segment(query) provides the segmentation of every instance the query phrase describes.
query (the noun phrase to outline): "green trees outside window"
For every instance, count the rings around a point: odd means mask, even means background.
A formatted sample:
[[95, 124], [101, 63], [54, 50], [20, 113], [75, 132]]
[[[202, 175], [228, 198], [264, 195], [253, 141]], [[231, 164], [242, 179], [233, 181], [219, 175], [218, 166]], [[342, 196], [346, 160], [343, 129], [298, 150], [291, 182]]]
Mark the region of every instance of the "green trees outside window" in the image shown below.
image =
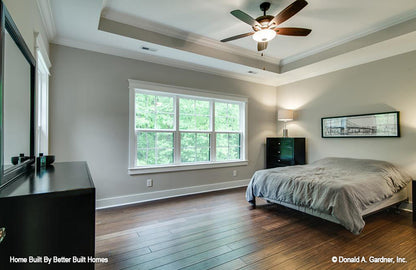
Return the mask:
[[229, 101], [170, 94], [156, 94], [145, 91], [137, 91], [135, 95], [135, 124], [137, 148], [137, 155], [136, 166], [145, 166], [188, 163], [202, 163], [220, 161], [241, 160], [242, 138], [243, 131], [241, 126], [242, 116], [241, 110], [243, 102]]

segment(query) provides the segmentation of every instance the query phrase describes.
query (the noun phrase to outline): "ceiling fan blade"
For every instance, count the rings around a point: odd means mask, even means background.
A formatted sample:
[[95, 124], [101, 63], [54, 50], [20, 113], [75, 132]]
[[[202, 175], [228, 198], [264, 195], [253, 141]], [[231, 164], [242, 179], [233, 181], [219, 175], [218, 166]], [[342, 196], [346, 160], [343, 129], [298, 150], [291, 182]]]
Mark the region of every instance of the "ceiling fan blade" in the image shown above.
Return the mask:
[[252, 26], [259, 25], [260, 27], [260, 24], [253, 18], [251, 16], [240, 10], [234, 10], [230, 12], [231, 14], [240, 20]]
[[286, 28], [278, 28], [272, 29], [276, 31], [276, 34], [280, 35], [297, 36], [306, 36], [312, 31], [311, 29], [301, 28], [288, 27]]
[[234, 36], [221, 40], [221, 42], [226, 42], [238, 39], [249, 36], [253, 35], [256, 32], [248, 32], [250, 33], [246, 33]]
[[282, 23], [287, 20], [293, 16], [306, 6], [308, 3], [307, 1], [303, 0], [297, 0], [288, 6], [278, 14], [269, 22], [269, 26], [273, 24], [274, 22], [277, 26], [278, 25]]
[[258, 42], [257, 47], [258, 51], [262, 51], [266, 49], [268, 44], [268, 42]]

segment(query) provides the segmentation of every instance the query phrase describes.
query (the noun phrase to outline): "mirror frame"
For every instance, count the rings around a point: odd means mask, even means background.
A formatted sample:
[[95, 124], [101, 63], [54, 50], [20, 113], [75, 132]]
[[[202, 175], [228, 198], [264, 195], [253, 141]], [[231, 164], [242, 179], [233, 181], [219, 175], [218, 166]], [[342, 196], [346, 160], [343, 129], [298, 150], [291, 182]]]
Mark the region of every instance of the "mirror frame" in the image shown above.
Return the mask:
[[[33, 164], [35, 161], [35, 144], [34, 146], [35, 140], [34, 128], [35, 120], [35, 84], [36, 62], [32, 54], [19, 31], [10, 14], [1, 0], [0, 2], [0, 11], [1, 15], [0, 26], [1, 29], [0, 44], [0, 104], [1, 108], [0, 112], [1, 114], [0, 121], [0, 133], [1, 137], [0, 144], [0, 163], [1, 167], [0, 172], [0, 189], [22, 174], [33, 169]], [[30, 65], [30, 141], [30, 148], [29, 159], [24, 162], [14, 166], [5, 170], [4, 167], [4, 101], [4, 93], [4, 73], [5, 33], [6, 29]]]

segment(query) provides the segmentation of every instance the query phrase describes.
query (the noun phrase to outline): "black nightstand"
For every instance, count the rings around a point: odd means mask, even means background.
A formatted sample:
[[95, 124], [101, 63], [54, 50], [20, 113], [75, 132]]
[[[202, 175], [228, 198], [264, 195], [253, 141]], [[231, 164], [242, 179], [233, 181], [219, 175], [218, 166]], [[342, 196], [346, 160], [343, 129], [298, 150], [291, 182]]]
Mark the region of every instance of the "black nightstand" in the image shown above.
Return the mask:
[[266, 168], [282, 167], [286, 166], [297, 165], [305, 165], [305, 138], [293, 138], [285, 137], [283, 138], [266, 138]]
[[413, 213], [413, 221], [416, 221], [416, 180], [413, 180], [412, 183], [412, 197]]

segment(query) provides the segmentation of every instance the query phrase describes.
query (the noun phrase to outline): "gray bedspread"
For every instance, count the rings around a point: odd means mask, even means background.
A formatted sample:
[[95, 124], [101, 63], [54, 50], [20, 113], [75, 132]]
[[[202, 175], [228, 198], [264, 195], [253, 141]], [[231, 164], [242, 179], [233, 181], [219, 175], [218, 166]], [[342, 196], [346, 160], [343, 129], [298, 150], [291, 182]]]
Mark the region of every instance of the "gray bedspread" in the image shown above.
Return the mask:
[[317, 211], [334, 216], [343, 226], [355, 234], [359, 234], [363, 228], [365, 224], [361, 214], [369, 205], [387, 198], [403, 188], [411, 181], [411, 177], [386, 161], [340, 158], [324, 158], [308, 165], [302, 165], [261, 170], [256, 172], [249, 183], [246, 193], [246, 201], [253, 202], [254, 196], [311, 208]]

